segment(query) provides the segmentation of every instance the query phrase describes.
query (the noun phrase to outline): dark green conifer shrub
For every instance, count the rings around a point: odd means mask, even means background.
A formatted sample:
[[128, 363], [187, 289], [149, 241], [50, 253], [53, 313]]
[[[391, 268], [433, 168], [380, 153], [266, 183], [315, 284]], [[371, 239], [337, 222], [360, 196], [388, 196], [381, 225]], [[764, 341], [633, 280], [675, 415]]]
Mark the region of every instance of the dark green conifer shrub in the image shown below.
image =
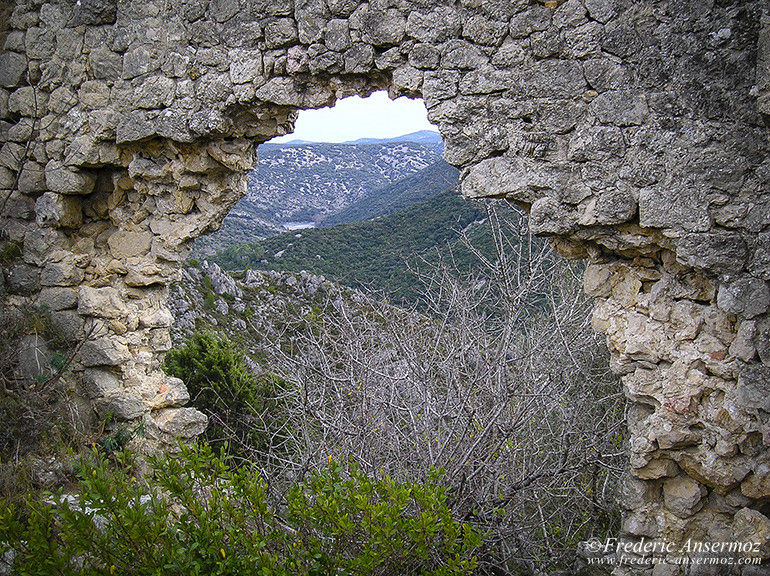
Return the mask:
[[289, 384], [277, 375], [267, 372], [258, 376], [250, 372], [244, 361], [244, 354], [231, 342], [224, 337], [205, 332], [196, 332], [181, 346], [170, 351], [164, 361], [164, 369], [167, 374], [183, 379], [190, 393], [192, 405], [208, 415], [211, 422], [204, 438], [218, 446], [227, 440], [231, 448], [242, 455], [253, 457], [269, 451], [285, 449], [287, 435], [281, 431], [287, 426], [282, 399]]

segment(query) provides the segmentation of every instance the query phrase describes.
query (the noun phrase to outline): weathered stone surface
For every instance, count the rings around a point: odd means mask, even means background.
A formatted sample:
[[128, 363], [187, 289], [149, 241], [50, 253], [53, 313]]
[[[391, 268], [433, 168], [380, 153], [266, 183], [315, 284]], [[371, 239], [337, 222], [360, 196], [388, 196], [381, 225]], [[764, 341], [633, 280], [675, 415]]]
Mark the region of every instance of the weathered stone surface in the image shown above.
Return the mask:
[[758, 511], [747, 508], [743, 508], [735, 514], [733, 522], [733, 532], [735, 540], [741, 542], [749, 542], [758, 544], [758, 554], [747, 554], [751, 557], [760, 557], [764, 559], [770, 558], [770, 520]]
[[114, 258], [121, 259], [146, 255], [150, 250], [152, 244], [153, 236], [152, 232], [136, 232], [124, 230], [118, 230], [108, 238], [108, 243], [111, 253]]
[[40, 280], [42, 286], [74, 286], [83, 281], [85, 274], [80, 265], [78, 258], [68, 257], [61, 261], [47, 263], [41, 271]]
[[667, 509], [676, 515], [683, 518], [690, 516], [701, 506], [701, 499], [707, 494], [707, 490], [697, 482], [686, 476], [678, 476], [663, 482], [663, 491], [664, 503]]
[[21, 342], [18, 351], [18, 367], [21, 377], [29, 384], [39, 383], [40, 379], [44, 379], [52, 374], [49, 363], [53, 355], [46, 342], [41, 336], [33, 335], [25, 337]]
[[118, 421], [127, 421], [134, 420], [142, 416], [146, 409], [141, 396], [123, 391], [117, 391], [110, 395], [96, 399], [94, 405], [97, 411], [102, 418], [110, 417]]
[[149, 328], [169, 328], [173, 322], [173, 317], [167, 309], [160, 309], [158, 310], [152, 311], [142, 315], [140, 318], [140, 325]]
[[116, 131], [116, 143], [138, 142], [146, 139], [152, 136], [156, 133], [156, 125], [150, 120], [145, 112], [139, 110], [135, 110], [121, 117], [117, 124]]
[[410, 12], [408, 17], [406, 31], [408, 35], [417, 40], [423, 42], [428, 42], [436, 44], [458, 36], [462, 27], [462, 21], [459, 15], [452, 8], [439, 6], [431, 12], [427, 13], [415, 10]]
[[82, 373], [81, 380], [81, 384], [84, 391], [90, 398], [100, 398], [105, 396], [118, 394], [123, 387], [118, 376], [111, 372], [105, 370], [95, 369], [87, 369]]
[[47, 112], [48, 94], [30, 86], [26, 86], [17, 89], [10, 94], [8, 101], [8, 110], [28, 117], [44, 116]]
[[87, 367], [98, 366], [117, 366], [127, 361], [130, 357], [130, 353], [125, 345], [107, 337], [102, 337], [95, 340], [88, 340], [82, 346], [79, 352], [79, 359], [82, 364]]
[[37, 267], [22, 263], [11, 266], [6, 273], [5, 278], [9, 292], [22, 295], [30, 295], [34, 294], [40, 289], [41, 283], [40, 278], [41, 274]]
[[375, 10], [364, 4], [353, 13], [349, 19], [350, 27], [359, 31], [364, 42], [373, 46], [387, 46], [397, 44], [403, 39], [406, 28], [406, 19], [397, 9]]
[[171, 377], [167, 377], [160, 386], [155, 397], [149, 402], [149, 406], [154, 410], [163, 408], [183, 406], [190, 400], [189, 394], [182, 380]]
[[101, 45], [91, 50], [89, 54], [89, 61], [95, 77], [98, 79], [103, 79], [116, 78], [120, 73], [122, 69], [122, 59], [120, 55], [108, 49], [108, 47]]
[[729, 284], [724, 284], [720, 287], [717, 297], [717, 303], [723, 311], [739, 314], [746, 318], [753, 318], [767, 311], [770, 306], [770, 287], [766, 281], [750, 277], [745, 277]]
[[176, 408], [174, 409], [166, 409], [160, 410], [153, 415], [153, 419], [159, 430], [174, 437], [186, 439], [193, 438], [201, 434], [206, 428], [208, 424], [208, 418], [200, 412], [192, 408]]
[[679, 472], [679, 468], [675, 462], [666, 458], [652, 460], [652, 461], [644, 467], [633, 470], [633, 475], [639, 478], [646, 480], [653, 480], [661, 478], [674, 476]]
[[117, 14], [117, 0], [79, 0], [76, 4], [74, 15], [75, 25], [96, 25], [111, 24], [115, 22]]
[[78, 293], [78, 313], [88, 316], [93, 316], [107, 318], [118, 318], [127, 314], [127, 310], [120, 293], [117, 289], [111, 287], [95, 288], [87, 286], [81, 286]]
[[770, 465], [763, 463], [758, 466], [741, 484], [741, 493], [745, 496], [755, 499], [760, 499], [765, 500], [770, 497]]
[[78, 290], [71, 288], [53, 287], [49, 287], [41, 290], [38, 297], [38, 300], [41, 306], [45, 306], [49, 310], [55, 311], [73, 308], [77, 305], [78, 297]]
[[40, 226], [44, 226], [60, 228], [77, 228], [82, 224], [83, 218], [81, 203], [78, 198], [50, 192], [46, 192], [36, 200], [35, 205], [36, 222]]
[[237, 49], [231, 52], [232, 61], [230, 65], [230, 78], [234, 84], [241, 84], [254, 81], [262, 72], [262, 55], [260, 51], [252, 50]]
[[54, 311], [50, 313], [50, 331], [55, 337], [62, 341], [69, 342], [79, 342], [84, 336], [85, 319], [74, 310], [62, 310], [60, 311]]
[[27, 70], [27, 61], [23, 54], [19, 54], [14, 52], [4, 52], [0, 54], [0, 86], [7, 88], [16, 88], [24, 83]]
[[63, 165], [60, 161], [52, 160], [45, 165], [45, 178], [46, 184], [51, 191], [61, 194], [77, 194], [79, 195], [90, 194], [93, 190], [95, 183], [95, 178], [93, 174], [76, 170]]

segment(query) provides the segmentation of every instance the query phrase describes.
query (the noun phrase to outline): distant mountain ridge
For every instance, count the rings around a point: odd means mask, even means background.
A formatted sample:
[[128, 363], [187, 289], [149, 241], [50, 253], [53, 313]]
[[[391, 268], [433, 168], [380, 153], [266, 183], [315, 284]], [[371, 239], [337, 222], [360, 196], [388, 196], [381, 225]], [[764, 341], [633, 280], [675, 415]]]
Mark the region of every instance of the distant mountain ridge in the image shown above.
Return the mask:
[[[367, 144], [378, 143], [401, 142], [412, 142], [429, 145], [439, 145], [443, 146], [443, 141], [440, 135], [437, 131], [429, 130], [423, 130], [399, 136], [380, 138], [362, 138], [355, 140], [342, 142], [342, 144]], [[262, 147], [292, 147], [323, 143], [307, 140], [298, 139], [280, 143], [269, 143], [263, 144]]]

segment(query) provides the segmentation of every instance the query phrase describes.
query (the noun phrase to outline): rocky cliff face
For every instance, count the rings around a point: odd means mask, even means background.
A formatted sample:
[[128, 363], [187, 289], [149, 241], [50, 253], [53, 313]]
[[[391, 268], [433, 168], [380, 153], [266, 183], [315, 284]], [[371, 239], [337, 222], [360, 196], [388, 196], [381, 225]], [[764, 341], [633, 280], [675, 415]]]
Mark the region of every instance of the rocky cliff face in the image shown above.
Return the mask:
[[204, 423], [182, 405], [186, 395], [164, 380], [157, 363], [169, 344], [166, 293], [193, 238], [215, 228], [246, 190], [246, 173], [254, 166], [256, 144], [290, 130], [298, 109], [325, 106], [344, 96], [381, 90], [423, 98], [446, 143], [445, 159], [461, 168], [465, 195], [504, 197], [530, 209], [532, 229], [551, 237], [565, 257], [590, 259], [585, 288], [598, 299], [593, 324], [606, 334], [632, 406], [626, 530], [630, 536], [666, 539], [760, 540], [769, 555], [770, 416], [770, 233], [768, 139], [763, 119], [770, 117], [770, 23], [764, 1], [632, 0], [571, 0], [567, 2], [375, 0], [176, 0], [149, 2], [19, 0], [13, 5], [0, 56], [0, 181], [4, 238], [21, 246], [23, 255], [4, 270], [5, 311], [35, 300], [66, 321], [72, 339], [87, 337], [74, 367], [94, 405], [131, 405], [130, 417], [144, 417], [156, 435], [197, 432]]

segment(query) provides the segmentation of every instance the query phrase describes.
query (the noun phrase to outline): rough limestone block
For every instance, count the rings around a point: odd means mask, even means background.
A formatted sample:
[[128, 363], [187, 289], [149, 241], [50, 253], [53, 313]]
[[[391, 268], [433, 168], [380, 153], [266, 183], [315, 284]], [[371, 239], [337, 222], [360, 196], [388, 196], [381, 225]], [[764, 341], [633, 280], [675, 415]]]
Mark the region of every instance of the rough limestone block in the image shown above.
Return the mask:
[[10, 94], [8, 102], [8, 108], [10, 112], [15, 112], [23, 116], [32, 117], [42, 117], [47, 113], [48, 93], [42, 91], [34, 87], [26, 86], [16, 90]]
[[35, 211], [37, 224], [42, 227], [65, 228], [77, 228], [82, 224], [83, 218], [82, 207], [79, 198], [51, 192], [46, 192], [35, 201]]
[[298, 33], [296, 25], [292, 19], [284, 18], [269, 23], [265, 28], [265, 38], [266, 46], [271, 49], [285, 47], [293, 44], [298, 38]]
[[391, 89], [395, 94], [414, 94], [418, 92], [422, 82], [423, 75], [421, 71], [410, 66], [403, 66], [396, 69], [393, 73], [393, 83]]
[[82, 339], [84, 334], [83, 330], [85, 322], [83, 317], [73, 310], [53, 311], [50, 316], [50, 328], [52, 333], [56, 334], [59, 339], [70, 342], [78, 342]]
[[720, 285], [717, 297], [717, 303], [720, 309], [732, 313], [739, 314], [745, 318], [750, 319], [766, 312], [770, 304], [770, 287], [766, 281], [757, 278], [743, 277], [734, 282]]
[[701, 507], [701, 500], [707, 493], [706, 488], [688, 476], [680, 475], [676, 477], [668, 480], [663, 483], [663, 492], [664, 502], [667, 509], [679, 517], [684, 518], [689, 517]]
[[118, 230], [111, 235], [108, 239], [108, 243], [112, 256], [117, 259], [122, 259], [146, 255], [150, 251], [154, 235], [150, 231], [137, 232], [122, 230]]
[[739, 406], [745, 409], [753, 410], [760, 409], [770, 413], [770, 367], [763, 364], [751, 364], [742, 369], [738, 379], [738, 385], [736, 389], [736, 400]]
[[453, 8], [441, 6], [428, 13], [415, 10], [410, 12], [407, 21], [406, 31], [407, 35], [421, 42], [439, 43], [458, 36], [462, 28], [462, 18]]
[[374, 46], [389, 46], [398, 44], [403, 38], [406, 30], [407, 23], [406, 19], [397, 9], [375, 10], [364, 4], [351, 15], [349, 22], [351, 28], [359, 30], [363, 41]]
[[152, 415], [153, 420], [160, 431], [171, 436], [186, 439], [195, 437], [203, 433], [208, 425], [208, 419], [204, 414], [193, 408], [170, 408], [160, 410]]
[[652, 480], [667, 477], [675, 476], [679, 472], [679, 468], [676, 462], [667, 458], [653, 459], [645, 466], [632, 471], [633, 475], [644, 480]]
[[112, 24], [116, 21], [117, 11], [117, 0], [77, 0], [74, 16], [75, 25], [93, 25], [95, 26], [108, 24]]
[[107, 318], [118, 318], [126, 315], [128, 311], [125, 305], [122, 297], [119, 291], [112, 287], [107, 287], [97, 288], [86, 286], [81, 286], [78, 295], [78, 313], [88, 316], [93, 316]]
[[18, 352], [18, 369], [21, 376], [28, 383], [37, 383], [39, 378], [45, 378], [51, 374], [49, 365], [52, 355], [44, 339], [39, 336], [33, 335], [24, 338], [19, 345]]
[[622, 524], [622, 531], [628, 534], [636, 536], [653, 538], [659, 534], [659, 530], [656, 512], [648, 506], [644, 508], [638, 509], [624, 517]]
[[190, 399], [189, 393], [183, 381], [180, 379], [172, 377], [166, 377], [160, 386], [154, 398], [147, 403], [152, 410], [171, 407], [180, 407], [185, 405]]
[[441, 59], [441, 65], [446, 68], [451, 69], [476, 69], [487, 63], [489, 59], [481, 50], [472, 44], [463, 40], [450, 40], [442, 46]]
[[116, 128], [116, 143], [119, 144], [130, 142], [138, 142], [151, 137], [156, 134], [157, 127], [155, 123], [149, 119], [146, 112], [141, 110], [134, 110], [126, 114], [121, 116]]
[[327, 25], [324, 34], [324, 43], [329, 49], [340, 53], [350, 47], [351, 43], [349, 27], [347, 20], [337, 19], [332, 19]]
[[17, 185], [19, 191], [25, 194], [35, 195], [46, 190], [45, 174], [44, 167], [36, 162], [26, 161], [19, 176]]
[[741, 323], [734, 341], [730, 346], [730, 355], [739, 358], [745, 362], [751, 361], [757, 353], [757, 349], [754, 345], [754, 339], [757, 334], [756, 321], [748, 320]]
[[22, 85], [25, 80], [27, 69], [27, 61], [24, 55], [13, 52], [4, 52], [0, 54], [0, 86], [7, 88], [15, 88]]
[[59, 161], [51, 160], [45, 165], [45, 181], [50, 191], [62, 194], [68, 194], [85, 195], [89, 194], [93, 191], [95, 183], [95, 176], [88, 172], [79, 171], [65, 166]]
[[102, 80], [107, 79], [117, 79], [122, 71], [122, 57], [108, 49], [108, 47], [101, 45], [91, 50], [89, 54], [89, 61], [95, 77]]
[[77, 305], [78, 293], [76, 289], [64, 287], [48, 287], [42, 289], [38, 296], [38, 302], [41, 306], [45, 306], [48, 310], [55, 311], [63, 310], [73, 308]]
[[120, 421], [129, 421], [134, 420], [142, 416], [147, 410], [141, 396], [121, 390], [104, 397], [98, 399], [93, 403], [98, 414], [103, 418], [110, 416], [115, 420]]
[[748, 508], [743, 508], [736, 513], [733, 520], [733, 533], [735, 541], [757, 543], [759, 549], [758, 554], [747, 554], [751, 557], [759, 556], [764, 559], [770, 558], [770, 519], [758, 511]]
[[8, 268], [5, 279], [6, 279], [8, 291], [13, 294], [27, 295], [31, 295], [39, 290], [41, 282], [41, 275], [40, 271], [37, 267], [26, 264], [17, 264]]
[[131, 356], [127, 347], [123, 344], [108, 337], [102, 337], [95, 340], [89, 340], [84, 343], [79, 352], [78, 358], [83, 365], [88, 367], [101, 366], [117, 366], [127, 361]]
[[73, 257], [68, 257], [59, 262], [52, 262], [45, 265], [42, 270], [40, 277], [41, 286], [76, 286], [82, 282], [85, 274]]
[[231, 52], [230, 74], [230, 78], [233, 84], [241, 84], [248, 83], [253, 81], [262, 74], [263, 66], [262, 53], [256, 50], [236, 49]]
[[147, 328], [165, 328], [170, 327], [173, 323], [174, 319], [170, 312], [165, 307], [160, 309], [148, 312], [140, 316], [140, 325]]
[[765, 499], [770, 498], [770, 466], [767, 464], [759, 464], [756, 468], [741, 484], [741, 493], [746, 496], [755, 499]]

